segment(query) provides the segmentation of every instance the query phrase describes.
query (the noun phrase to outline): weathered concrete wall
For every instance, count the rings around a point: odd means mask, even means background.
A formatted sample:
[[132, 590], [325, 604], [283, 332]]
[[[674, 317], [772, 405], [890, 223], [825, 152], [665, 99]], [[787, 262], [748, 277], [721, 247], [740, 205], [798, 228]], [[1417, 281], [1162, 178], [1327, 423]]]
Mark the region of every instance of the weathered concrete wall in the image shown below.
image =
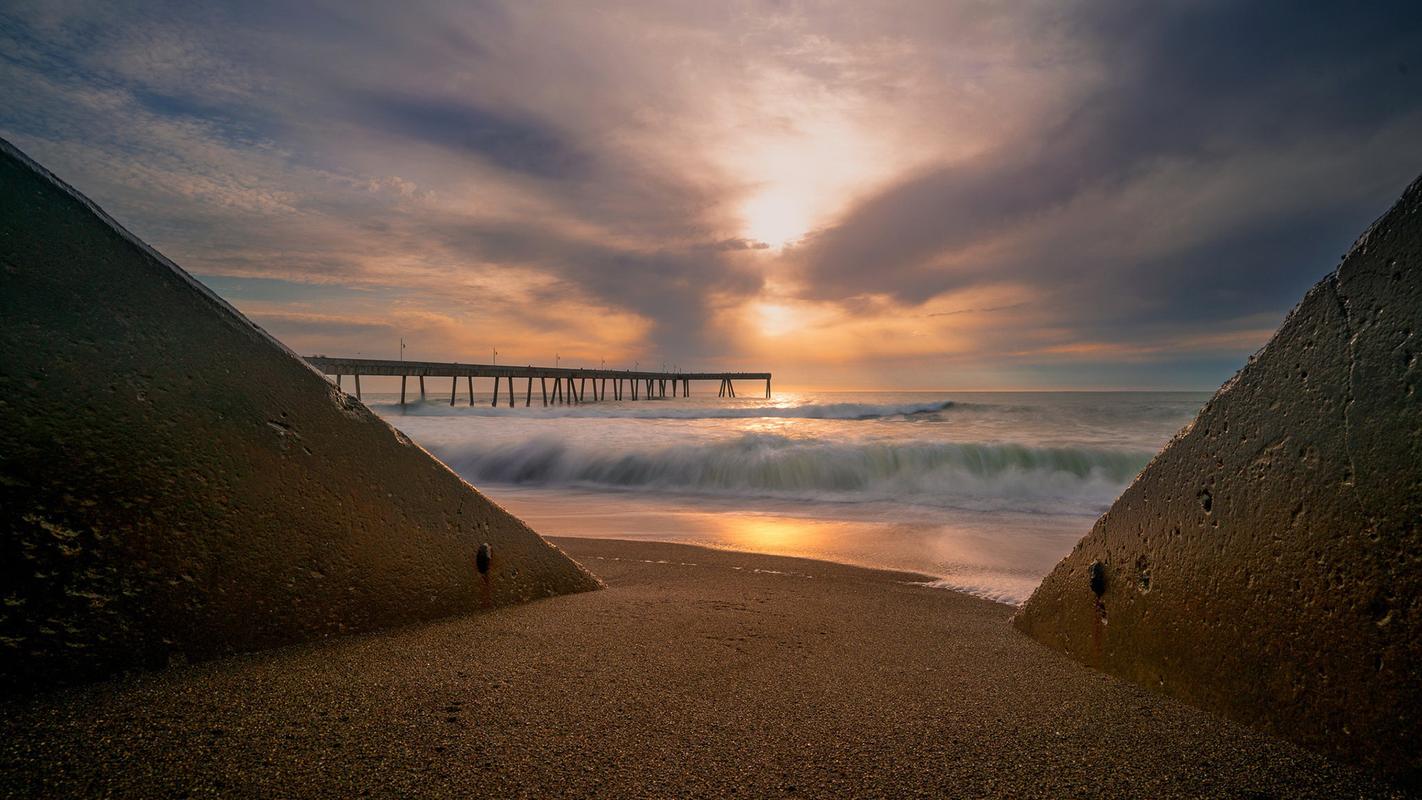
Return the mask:
[[[1421, 179], [1358, 242], [1336, 272], [1311, 289], [1273, 338], [1140, 475], [1015, 616], [1021, 630], [1094, 666], [1314, 748], [1396, 773], [1422, 775], [1422, 445], [1422, 186]], [[1089, 576], [1099, 561], [1105, 586], [1098, 601]]]
[[483, 605], [485, 589], [475, 569], [475, 552], [482, 542], [492, 543], [490, 598], [498, 605], [597, 587], [596, 579], [326, 380], [269, 336], [16, 151], [0, 141], [0, 578], [0, 688], [88, 678], [137, 665], [161, 665], [174, 655], [198, 658], [456, 613]]

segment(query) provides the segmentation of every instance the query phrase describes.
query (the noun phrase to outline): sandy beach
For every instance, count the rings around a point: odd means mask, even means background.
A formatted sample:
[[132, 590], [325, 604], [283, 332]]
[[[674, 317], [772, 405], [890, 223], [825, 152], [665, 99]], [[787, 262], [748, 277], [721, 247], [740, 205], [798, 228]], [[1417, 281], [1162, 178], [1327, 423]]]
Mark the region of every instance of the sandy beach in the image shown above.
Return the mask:
[[1083, 667], [1029, 639], [1008, 625], [1011, 607], [916, 583], [923, 577], [819, 562], [655, 543], [563, 538], [556, 542], [606, 581], [609, 588], [402, 628], [182, 666], [11, 702], [0, 712], [0, 796], [677, 797], [693, 796], [1022, 797], [1312, 797], [1387, 796], [1389, 787], [1309, 752]]

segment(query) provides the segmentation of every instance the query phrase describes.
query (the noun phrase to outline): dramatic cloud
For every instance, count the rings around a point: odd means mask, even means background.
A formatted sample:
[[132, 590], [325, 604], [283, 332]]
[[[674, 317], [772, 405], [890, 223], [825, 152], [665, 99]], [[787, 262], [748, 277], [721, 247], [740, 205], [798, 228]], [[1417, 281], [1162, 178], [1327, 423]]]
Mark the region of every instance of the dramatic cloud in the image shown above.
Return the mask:
[[944, 3], [626, 2], [607, 4], [437, 1], [415, 3], [209, 4], [10, 3], [0, 14], [0, 130], [300, 350], [390, 355], [404, 335], [420, 357], [480, 360], [496, 346], [515, 361], [666, 362], [775, 369], [784, 384], [1213, 386], [1227, 375], [1422, 166], [1422, 24], [1411, 4], [1181, 3]]
[[1422, 49], [1422, 26], [1411, 6], [1373, 7], [1366, 13], [1276, 4], [1189, 3], [1155, 7], [1152, 14], [1097, 5], [1070, 22], [1082, 60], [1062, 89], [1074, 98], [985, 152], [918, 172], [860, 202], [842, 218], [810, 236], [793, 256], [803, 271], [803, 293], [822, 299], [881, 293], [914, 306], [961, 287], [1009, 280], [1045, 288], [1044, 302], [1075, 310], [1074, 328], [1130, 337], [1132, 327], [1161, 321], [1214, 324], [1280, 307], [1323, 273], [1338, 250], [1422, 165], [1422, 83], [1407, 65]]

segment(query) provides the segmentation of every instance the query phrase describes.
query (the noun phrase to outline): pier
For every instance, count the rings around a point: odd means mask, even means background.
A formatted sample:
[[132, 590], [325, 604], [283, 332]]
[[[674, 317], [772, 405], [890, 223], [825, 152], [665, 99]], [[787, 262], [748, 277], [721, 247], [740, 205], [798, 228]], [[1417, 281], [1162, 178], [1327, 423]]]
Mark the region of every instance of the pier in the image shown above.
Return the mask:
[[426, 378], [450, 378], [449, 404], [454, 406], [460, 394], [460, 381], [464, 381], [470, 407], [475, 403], [475, 379], [493, 379], [492, 406], [499, 406], [501, 397], [507, 397], [508, 407], [516, 407], [516, 381], [523, 381], [523, 406], [531, 407], [536, 379], [542, 405], [631, 400], [663, 399], [690, 396], [693, 382], [717, 381], [719, 397], [736, 398], [735, 381], [764, 382], [764, 397], [771, 397], [771, 372], [676, 372], [472, 364], [310, 356], [305, 360], [323, 374], [333, 376], [339, 388], [347, 375], [353, 378], [356, 399], [361, 399], [361, 376], [401, 377], [400, 403], [406, 403], [410, 377], [417, 379], [420, 399], [427, 399]]

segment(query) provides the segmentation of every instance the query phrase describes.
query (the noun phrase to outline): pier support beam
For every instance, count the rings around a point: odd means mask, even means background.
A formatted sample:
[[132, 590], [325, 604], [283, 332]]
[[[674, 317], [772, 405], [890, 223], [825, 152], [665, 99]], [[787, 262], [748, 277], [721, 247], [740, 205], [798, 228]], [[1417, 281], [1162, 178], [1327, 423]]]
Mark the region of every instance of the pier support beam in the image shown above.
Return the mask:
[[306, 360], [344, 393], [346, 375], [354, 379], [354, 397], [363, 402], [361, 377], [371, 375], [401, 377], [400, 404], [411, 403], [409, 377], [419, 380], [419, 402], [429, 402], [431, 390], [424, 378], [450, 376], [450, 407], [459, 405], [459, 378], [465, 378], [470, 407], [475, 403], [474, 379], [493, 378], [494, 384], [490, 406], [499, 407], [504, 380], [508, 381], [509, 408], [517, 407], [515, 380], [524, 378], [524, 408], [532, 407], [533, 379], [538, 377], [542, 406], [593, 403], [690, 398], [692, 380], [719, 380], [718, 397], [738, 398], [734, 380], [764, 381], [764, 398], [771, 399], [774, 395], [771, 373], [647, 371], [569, 368], [565, 369], [452, 363], [388, 362], [364, 359], [332, 359], [313, 355]]

